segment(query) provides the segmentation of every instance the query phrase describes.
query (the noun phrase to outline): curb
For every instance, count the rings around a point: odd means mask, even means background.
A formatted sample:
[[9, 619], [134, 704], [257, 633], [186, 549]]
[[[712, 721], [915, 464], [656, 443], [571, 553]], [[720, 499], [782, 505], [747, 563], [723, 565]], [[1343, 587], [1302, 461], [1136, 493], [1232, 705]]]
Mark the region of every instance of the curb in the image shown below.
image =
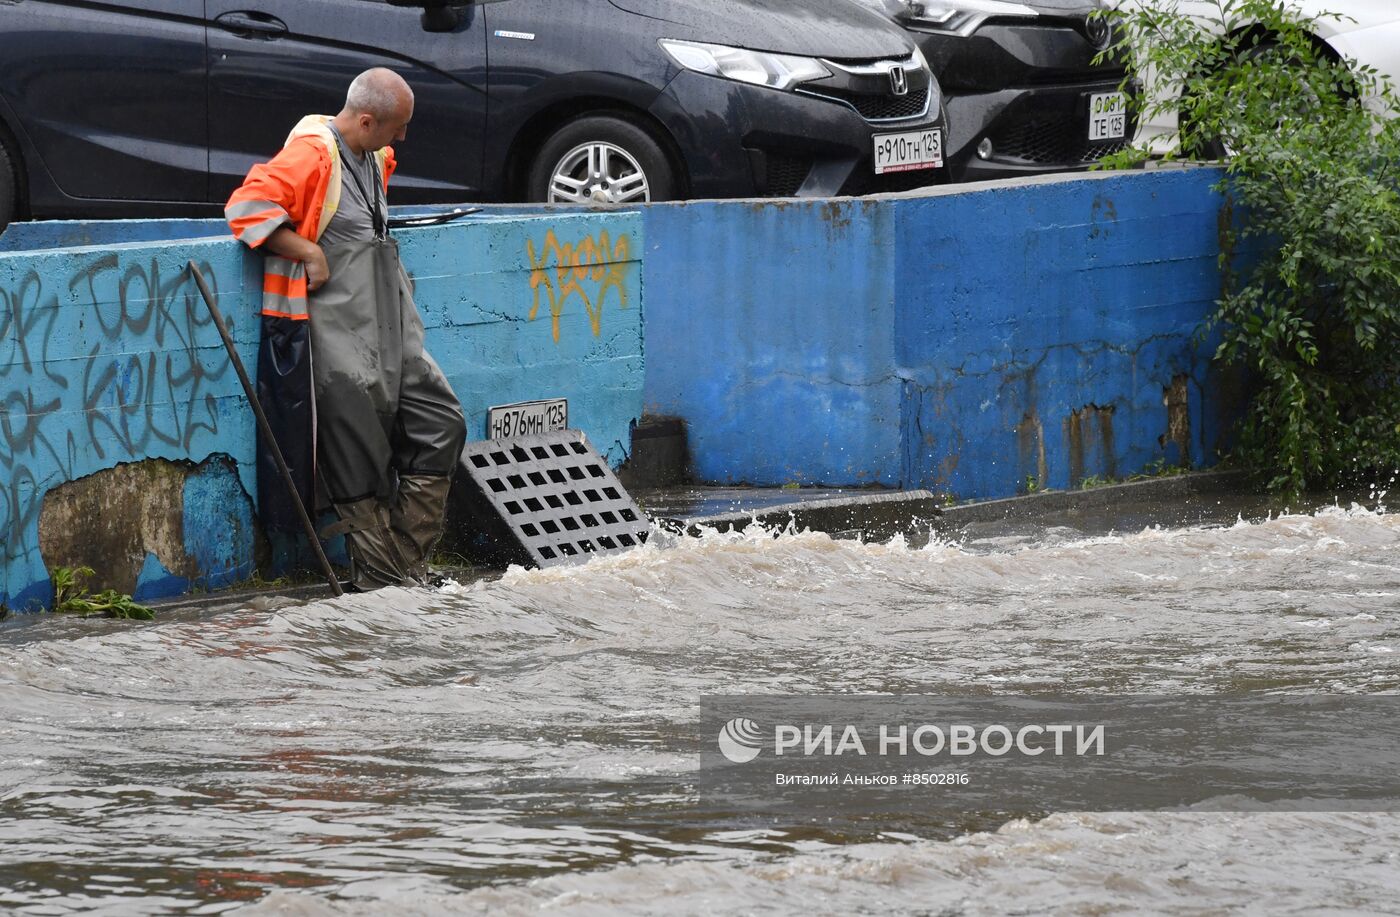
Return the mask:
[[1251, 491], [1246, 474], [1238, 471], [1202, 471], [1102, 486], [1084, 490], [1054, 491], [958, 505], [943, 509], [942, 521], [955, 527], [967, 524], [1012, 520], [1029, 520], [1042, 515], [1108, 507], [1124, 502], [1167, 501], [1205, 495], [1246, 493]]
[[834, 537], [860, 537], [878, 540], [887, 539], [897, 534], [927, 534], [941, 511], [938, 498], [927, 489], [785, 503], [751, 511], [692, 517], [658, 517], [657, 524], [670, 531], [699, 536], [702, 528], [739, 532], [755, 524], [771, 529], [791, 527], [824, 532]]
[[772, 530], [790, 527], [823, 532], [833, 537], [860, 537], [870, 540], [885, 540], [899, 533], [910, 539], [928, 535], [932, 531], [950, 532], [975, 524], [1013, 520], [1030, 521], [1043, 516], [1107, 508], [1122, 504], [1165, 503], [1199, 496], [1250, 493], [1247, 476], [1240, 471], [1202, 471], [1071, 491], [1050, 491], [1007, 498], [945, 506], [928, 490], [900, 491], [786, 503], [745, 512], [697, 516], [659, 516], [654, 521], [664, 530], [696, 536], [703, 528], [739, 532], [756, 523]]

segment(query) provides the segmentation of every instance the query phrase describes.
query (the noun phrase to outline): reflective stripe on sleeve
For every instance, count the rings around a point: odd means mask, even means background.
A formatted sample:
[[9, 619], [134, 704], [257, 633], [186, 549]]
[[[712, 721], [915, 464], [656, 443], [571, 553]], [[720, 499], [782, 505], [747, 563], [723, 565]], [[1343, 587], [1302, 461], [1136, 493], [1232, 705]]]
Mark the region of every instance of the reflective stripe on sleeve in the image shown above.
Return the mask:
[[237, 219], [246, 219], [250, 217], [267, 217], [276, 214], [285, 214], [285, 209], [273, 202], [263, 199], [251, 199], [243, 201], [231, 202], [225, 208], [225, 218], [231, 222]]
[[242, 242], [253, 248], [258, 247], [279, 228], [284, 225], [291, 225], [290, 218], [279, 208], [275, 215], [247, 226], [234, 225], [234, 235]]

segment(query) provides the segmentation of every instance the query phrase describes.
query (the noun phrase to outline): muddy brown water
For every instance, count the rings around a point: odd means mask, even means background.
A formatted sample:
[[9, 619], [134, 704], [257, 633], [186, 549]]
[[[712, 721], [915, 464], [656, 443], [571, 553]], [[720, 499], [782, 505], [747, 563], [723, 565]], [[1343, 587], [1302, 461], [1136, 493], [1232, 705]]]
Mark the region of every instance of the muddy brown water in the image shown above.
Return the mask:
[[0, 627], [0, 910], [15, 914], [812, 913], [1400, 913], [1400, 815], [1391, 813], [1207, 812], [972, 814], [947, 822], [753, 826], [695, 798], [697, 700], [706, 693], [932, 692], [1207, 693], [1242, 691], [1400, 692], [1400, 520], [1383, 510], [1343, 504], [1280, 514], [1261, 502], [1211, 500], [1166, 526], [1150, 510], [977, 526], [926, 546], [857, 543], [801, 532], [659, 538], [644, 549], [564, 571], [523, 571], [437, 591], [396, 590], [309, 603], [263, 597], [240, 605], [166, 612], [152, 625], [37, 618]]

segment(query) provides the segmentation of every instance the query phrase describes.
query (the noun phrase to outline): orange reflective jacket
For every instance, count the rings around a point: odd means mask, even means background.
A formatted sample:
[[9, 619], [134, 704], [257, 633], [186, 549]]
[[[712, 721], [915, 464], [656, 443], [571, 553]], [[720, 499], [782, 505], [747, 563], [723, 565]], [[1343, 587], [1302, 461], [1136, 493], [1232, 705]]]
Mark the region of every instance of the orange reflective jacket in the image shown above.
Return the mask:
[[[314, 115], [302, 119], [289, 135], [284, 147], [271, 161], [253, 166], [243, 184], [232, 193], [224, 212], [235, 237], [257, 250], [278, 227], [290, 225], [299, 236], [317, 243], [339, 206], [342, 168], [328, 116]], [[262, 315], [299, 320], [307, 320], [307, 283], [304, 263], [269, 253], [265, 258]], [[375, 153], [387, 195], [387, 185], [396, 165], [392, 148], [386, 147]]]

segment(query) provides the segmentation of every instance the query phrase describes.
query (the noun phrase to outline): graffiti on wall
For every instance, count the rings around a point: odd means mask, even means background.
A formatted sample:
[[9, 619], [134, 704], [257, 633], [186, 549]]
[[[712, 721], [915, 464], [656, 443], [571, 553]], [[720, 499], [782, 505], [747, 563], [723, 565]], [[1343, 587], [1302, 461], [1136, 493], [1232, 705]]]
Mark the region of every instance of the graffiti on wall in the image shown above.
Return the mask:
[[[73, 259], [74, 265], [62, 271], [28, 267], [16, 271], [16, 282], [0, 287], [0, 533], [6, 568], [37, 549], [37, 522], [46, 492], [57, 484], [155, 452], [188, 453], [201, 433], [219, 433], [215, 385], [231, 371], [226, 359], [207, 356], [218, 340], [212, 321], [188, 275], [156, 261], [124, 262], [115, 253]], [[216, 287], [216, 272], [206, 263], [202, 269]]]
[[628, 307], [628, 294], [625, 282], [632, 265], [630, 259], [630, 240], [627, 234], [619, 234], [614, 243], [607, 231], [600, 231], [596, 237], [587, 237], [577, 244], [561, 243], [552, 229], [547, 231], [542, 244], [537, 248], [533, 239], [526, 240], [530, 269], [530, 285], [535, 299], [527, 318], [532, 322], [537, 318], [542, 304], [547, 301], [552, 321], [552, 335], [556, 344], [560, 338], [560, 320], [566, 305], [571, 299], [578, 298], [589, 317], [593, 336], [600, 336], [602, 312], [609, 290], [616, 290], [620, 309]]

